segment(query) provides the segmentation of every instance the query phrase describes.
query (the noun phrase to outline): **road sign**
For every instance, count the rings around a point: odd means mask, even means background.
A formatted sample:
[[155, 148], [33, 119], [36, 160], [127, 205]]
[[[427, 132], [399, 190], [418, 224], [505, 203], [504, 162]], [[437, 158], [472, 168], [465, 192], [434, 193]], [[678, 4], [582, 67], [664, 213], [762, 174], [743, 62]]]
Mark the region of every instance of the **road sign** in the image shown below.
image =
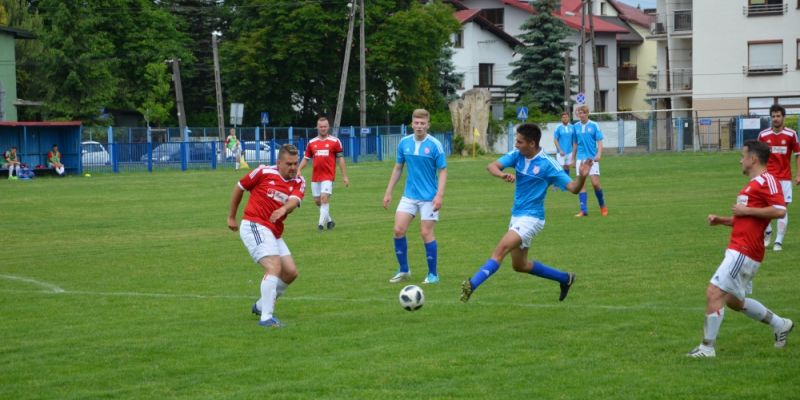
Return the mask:
[[711, 125], [712, 123], [712, 119], [710, 118], [702, 118], [698, 120], [700, 126], [701, 125]]
[[518, 107], [517, 110], [517, 119], [522, 121], [527, 120], [528, 116], [528, 108], [526, 107]]
[[581, 92], [577, 94], [576, 98], [576, 102], [579, 104], [585, 104], [586, 101], [585, 94]]
[[268, 125], [270, 121], [269, 116], [269, 112], [261, 112], [261, 124], [264, 125]]
[[231, 103], [230, 110], [230, 125], [241, 125], [243, 120], [243, 113], [244, 105], [241, 103]]

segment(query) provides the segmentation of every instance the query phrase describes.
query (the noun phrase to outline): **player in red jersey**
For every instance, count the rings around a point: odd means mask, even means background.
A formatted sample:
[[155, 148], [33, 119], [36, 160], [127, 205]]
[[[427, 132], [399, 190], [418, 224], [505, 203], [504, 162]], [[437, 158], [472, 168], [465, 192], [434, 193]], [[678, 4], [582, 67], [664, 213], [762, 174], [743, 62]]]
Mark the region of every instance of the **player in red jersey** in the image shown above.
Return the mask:
[[[299, 150], [293, 145], [287, 144], [280, 147], [276, 166], [261, 166], [244, 176], [235, 186], [233, 190], [227, 221], [229, 229], [240, 232], [240, 236], [254, 261], [264, 267], [264, 275], [260, 285], [261, 298], [252, 307], [253, 313], [260, 315], [259, 324], [266, 327], [280, 327], [281, 323], [273, 314], [275, 301], [297, 277], [297, 268], [289, 250], [282, 237], [284, 229], [284, 221], [289, 213], [299, 206], [304, 196], [305, 180], [298, 173], [298, 164]], [[245, 190], [250, 192], [241, 223], [237, 225], [236, 216]]]
[[[797, 176], [794, 180], [794, 184], [800, 184], [800, 145], [797, 134], [794, 130], [785, 127], [785, 109], [777, 103], [770, 107], [771, 128], [763, 130], [759, 135], [758, 139], [770, 146], [771, 153], [767, 167], [769, 173], [779, 180], [787, 207], [792, 201], [792, 172], [791, 161], [794, 154], [797, 167]], [[782, 250], [782, 243], [788, 223], [788, 210], [786, 215], [777, 221], [777, 232], [773, 249], [777, 251]], [[771, 223], [767, 225], [764, 237], [764, 245], [768, 246], [771, 238], [772, 230]]]
[[709, 225], [727, 225], [733, 228], [724, 259], [711, 279], [706, 292], [707, 302], [703, 342], [687, 354], [691, 357], [715, 357], [715, 343], [724, 315], [725, 305], [734, 310], [742, 312], [752, 319], [770, 325], [773, 329], [776, 348], [784, 348], [788, 334], [793, 328], [793, 323], [790, 319], [782, 318], [768, 309], [758, 301], [747, 297], [752, 291], [752, 280], [758, 271], [764, 256], [763, 231], [769, 220], [782, 217], [786, 210], [782, 192], [777, 180], [766, 170], [770, 152], [769, 146], [757, 140], [749, 140], [744, 143], [740, 162], [744, 174], [750, 177], [750, 181], [739, 193], [730, 217], [723, 217], [712, 214], [708, 216]]
[[323, 231], [325, 227], [329, 230], [334, 228], [335, 223], [329, 212], [329, 200], [332, 193], [333, 182], [335, 181], [335, 163], [339, 165], [345, 186], [349, 188], [349, 181], [346, 172], [343, 149], [342, 145], [338, 138], [329, 135], [330, 124], [326, 117], [319, 117], [317, 123], [318, 136], [309, 142], [299, 168], [300, 174], [310, 159], [313, 163], [311, 189], [316, 205], [321, 209], [318, 224], [318, 231]]

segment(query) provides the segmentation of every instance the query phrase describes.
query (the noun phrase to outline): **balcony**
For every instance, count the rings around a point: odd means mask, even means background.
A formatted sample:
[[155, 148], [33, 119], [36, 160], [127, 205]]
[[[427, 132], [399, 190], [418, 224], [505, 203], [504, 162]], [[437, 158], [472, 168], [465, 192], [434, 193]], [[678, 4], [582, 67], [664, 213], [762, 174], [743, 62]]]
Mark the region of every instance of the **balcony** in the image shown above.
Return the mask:
[[474, 85], [473, 88], [485, 88], [489, 90], [492, 98], [492, 102], [512, 102], [517, 100], [518, 94], [513, 92], [509, 92], [508, 89], [509, 86], [505, 85], [482, 85]]
[[750, 17], [781, 15], [788, 13], [788, 4], [781, 1], [771, 1], [767, 0], [762, 4], [750, 4], [743, 7], [743, 15]]
[[624, 64], [618, 67], [617, 77], [618, 81], [638, 81], [637, 70], [637, 65]]
[[[659, 85], [655, 88], [651, 88], [647, 95], [652, 98], [691, 95], [693, 79], [692, 70], [688, 68], [676, 68], [666, 72], [662, 71], [658, 71], [659, 79]], [[666, 74], [668, 76], [662, 76]]]
[[681, 36], [690, 36], [692, 32], [692, 10], [681, 10], [675, 11], [669, 14], [655, 14], [655, 22], [652, 22], [650, 26], [650, 38], [654, 38], [657, 39], [662, 38], [668, 33]]
[[679, 11], [675, 11], [673, 15], [674, 21], [674, 31], [679, 32], [692, 31], [692, 10], [681, 10]]

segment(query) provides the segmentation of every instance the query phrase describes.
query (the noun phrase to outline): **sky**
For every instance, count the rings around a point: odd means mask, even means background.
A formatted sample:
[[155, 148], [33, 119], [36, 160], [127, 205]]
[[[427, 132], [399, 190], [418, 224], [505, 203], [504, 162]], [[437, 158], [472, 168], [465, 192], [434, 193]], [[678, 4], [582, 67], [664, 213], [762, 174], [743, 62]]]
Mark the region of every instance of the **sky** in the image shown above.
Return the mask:
[[656, 0], [619, 0], [620, 2], [628, 4], [635, 7], [638, 5], [641, 5], [641, 8], [656, 8]]

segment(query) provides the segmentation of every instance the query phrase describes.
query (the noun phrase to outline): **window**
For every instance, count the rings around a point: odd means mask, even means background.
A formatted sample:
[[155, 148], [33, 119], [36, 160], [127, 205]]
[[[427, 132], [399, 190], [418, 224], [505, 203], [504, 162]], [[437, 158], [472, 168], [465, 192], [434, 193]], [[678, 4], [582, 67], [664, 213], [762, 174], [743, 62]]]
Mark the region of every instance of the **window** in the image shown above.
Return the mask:
[[493, 85], [493, 64], [485, 64], [481, 63], [479, 66], [479, 86], [485, 87]]
[[783, 57], [783, 44], [781, 40], [775, 41], [754, 41], [748, 42], [748, 64], [747, 71], [748, 75], [757, 74], [766, 74], [783, 73], [784, 68]]
[[788, 11], [787, 6], [782, 0], [748, 0], [748, 5], [746, 9], [748, 16], [775, 15], [781, 15]]
[[503, 29], [504, 19], [504, 8], [494, 8], [492, 9], [481, 9], [480, 15], [487, 19], [493, 24], [499, 28]]
[[619, 65], [624, 65], [631, 62], [631, 48], [627, 47], [620, 47], [618, 50]]
[[459, 30], [454, 36], [453, 47], [456, 48], [463, 48], [464, 33], [463, 30]]
[[607, 45], [597, 45], [596, 47], [597, 65], [600, 67], [607, 67], [606, 56]]
[[599, 90], [600, 110], [598, 111], [603, 112], [607, 112], [607, 106], [608, 90], [601, 90], [600, 92]]
[[800, 114], [800, 97], [753, 97], [748, 99], [748, 109], [749, 115], [769, 116], [769, 108], [774, 104], [779, 104], [785, 108], [787, 112], [787, 115], [794, 114]]

